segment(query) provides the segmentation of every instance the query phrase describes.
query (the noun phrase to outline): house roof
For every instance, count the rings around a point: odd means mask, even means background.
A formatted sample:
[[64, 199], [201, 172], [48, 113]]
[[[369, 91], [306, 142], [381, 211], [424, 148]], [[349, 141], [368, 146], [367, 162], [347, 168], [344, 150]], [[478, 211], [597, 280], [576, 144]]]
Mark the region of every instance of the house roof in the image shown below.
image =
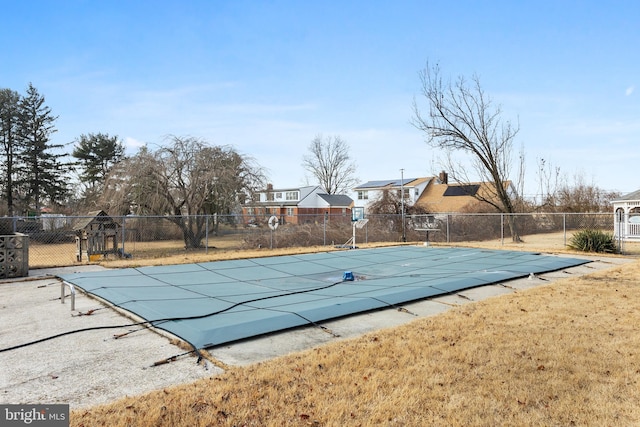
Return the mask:
[[290, 187], [272, 188], [268, 188], [258, 191], [261, 193], [269, 193], [282, 192], [295, 191], [299, 191], [307, 193], [310, 192], [320, 186], [301, 186], [299, 187]]
[[621, 197], [614, 200], [612, 200], [612, 202], [623, 201], [631, 201], [640, 200], [640, 189], [636, 191], [632, 192], [622, 196]]
[[[431, 212], [461, 212], [470, 205], [479, 202], [474, 196], [479, 194], [486, 198], [490, 198], [494, 191], [492, 187], [492, 183], [487, 182], [483, 182], [467, 184], [442, 184], [433, 179], [425, 189], [415, 204], [420, 206]], [[506, 182], [505, 185], [510, 185], [510, 182]]]
[[338, 207], [350, 207], [353, 203], [353, 199], [347, 195], [327, 194], [318, 194], [319, 197], [326, 201], [329, 206]]
[[268, 207], [272, 206], [281, 207], [289, 207], [305, 205], [306, 206], [309, 204], [313, 205], [316, 200], [315, 196], [319, 197], [330, 206], [335, 207], [351, 207], [353, 203], [353, 199], [346, 195], [320, 193], [321, 187], [319, 186], [307, 186], [303, 187], [294, 187], [286, 189], [276, 189], [268, 190], [269, 193], [292, 191], [300, 191], [300, 198], [296, 200], [280, 200], [258, 201], [250, 201], [244, 204], [248, 207], [253, 206]]
[[429, 178], [403, 178], [405, 179], [399, 178], [400, 179], [384, 180], [379, 180], [369, 181], [362, 184], [354, 188], [354, 190], [363, 189], [367, 189], [387, 187], [399, 187], [402, 185], [415, 185], [414, 181], [424, 180]]

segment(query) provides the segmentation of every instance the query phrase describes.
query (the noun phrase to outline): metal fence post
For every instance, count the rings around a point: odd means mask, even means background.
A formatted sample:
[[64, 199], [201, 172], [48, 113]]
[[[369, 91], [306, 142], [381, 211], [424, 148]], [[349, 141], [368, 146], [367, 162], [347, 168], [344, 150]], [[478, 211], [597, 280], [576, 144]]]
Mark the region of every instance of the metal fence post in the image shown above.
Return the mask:
[[566, 243], [566, 213], [563, 213], [563, 243], [566, 248], [567, 241]]
[[504, 213], [501, 213], [501, 246], [504, 246]]
[[450, 236], [449, 219], [450, 215], [448, 214], [447, 213], [446, 220], [446, 239], [447, 243], [450, 243]]
[[324, 216], [323, 227], [323, 245], [326, 246], [326, 234], [327, 222], [328, 212], [325, 212]]
[[126, 224], [125, 225], [126, 220], [126, 216], [122, 216], [122, 253], [121, 251], [123, 258], [126, 251], [125, 250]]
[[368, 224], [369, 223], [365, 224], [365, 243], [368, 243]]
[[209, 220], [209, 216], [211, 215], [206, 215], [205, 218], [205, 254], [208, 254], [208, 250], [209, 242], [208, 244]]

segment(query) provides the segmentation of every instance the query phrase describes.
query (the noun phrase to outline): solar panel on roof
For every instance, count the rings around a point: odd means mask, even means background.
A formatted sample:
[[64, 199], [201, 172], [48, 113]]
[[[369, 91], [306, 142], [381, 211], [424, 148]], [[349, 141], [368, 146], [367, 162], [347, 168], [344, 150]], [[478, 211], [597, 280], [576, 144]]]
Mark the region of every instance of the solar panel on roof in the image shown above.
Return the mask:
[[445, 191], [443, 195], [446, 196], [474, 196], [478, 191], [481, 185], [473, 184], [468, 185], [461, 185], [449, 186]]
[[411, 182], [416, 180], [416, 178], [404, 178], [406, 179], [383, 180], [369, 181], [363, 184], [358, 186], [357, 188], [378, 188], [388, 186], [398, 186], [405, 185]]
[[390, 181], [369, 181], [357, 187], [358, 188], [370, 188], [383, 187], [389, 185]]

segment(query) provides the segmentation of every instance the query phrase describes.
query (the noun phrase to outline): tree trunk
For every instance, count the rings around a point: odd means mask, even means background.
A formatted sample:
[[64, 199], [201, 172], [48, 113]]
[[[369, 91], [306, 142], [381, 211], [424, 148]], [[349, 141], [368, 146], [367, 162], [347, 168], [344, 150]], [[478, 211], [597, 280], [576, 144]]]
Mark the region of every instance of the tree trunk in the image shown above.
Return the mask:
[[513, 243], [519, 243], [523, 242], [520, 236], [517, 218], [518, 217], [514, 214], [507, 214], [507, 220], [512, 240]]
[[182, 232], [183, 236], [183, 241], [185, 245], [185, 249], [195, 249], [201, 247], [202, 236], [202, 232], [196, 230], [195, 233], [192, 228], [193, 224], [190, 218], [185, 222], [184, 216], [174, 216], [166, 219], [178, 226]]

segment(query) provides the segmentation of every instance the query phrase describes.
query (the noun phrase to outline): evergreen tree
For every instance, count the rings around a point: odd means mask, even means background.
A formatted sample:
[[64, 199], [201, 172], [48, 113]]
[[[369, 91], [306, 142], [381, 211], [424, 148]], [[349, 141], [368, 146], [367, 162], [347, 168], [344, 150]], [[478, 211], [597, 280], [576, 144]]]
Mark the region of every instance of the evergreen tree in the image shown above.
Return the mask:
[[2, 158], [1, 167], [0, 183], [6, 203], [7, 213], [8, 216], [13, 216], [14, 212], [13, 189], [14, 168], [18, 139], [18, 116], [20, 97], [19, 93], [10, 89], [0, 89], [0, 142], [2, 150], [0, 154]]
[[102, 191], [106, 177], [114, 166], [124, 158], [124, 146], [117, 136], [111, 136], [107, 134], [97, 133], [98, 134], [91, 133], [87, 135], [82, 135], [75, 141], [76, 145], [73, 151], [72, 156], [77, 159], [80, 170], [80, 180], [84, 189], [84, 199], [90, 199], [96, 197]]
[[51, 143], [50, 137], [56, 130], [53, 124], [57, 118], [45, 104], [45, 99], [32, 84], [29, 84], [26, 94], [19, 103], [19, 123], [20, 151], [18, 155], [19, 164], [16, 168], [18, 175], [17, 184], [26, 205], [33, 208], [39, 214], [43, 201], [58, 203], [64, 200], [68, 193], [65, 176], [70, 166], [60, 161], [66, 154], [58, 154], [54, 151], [61, 149], [63, 145]]

